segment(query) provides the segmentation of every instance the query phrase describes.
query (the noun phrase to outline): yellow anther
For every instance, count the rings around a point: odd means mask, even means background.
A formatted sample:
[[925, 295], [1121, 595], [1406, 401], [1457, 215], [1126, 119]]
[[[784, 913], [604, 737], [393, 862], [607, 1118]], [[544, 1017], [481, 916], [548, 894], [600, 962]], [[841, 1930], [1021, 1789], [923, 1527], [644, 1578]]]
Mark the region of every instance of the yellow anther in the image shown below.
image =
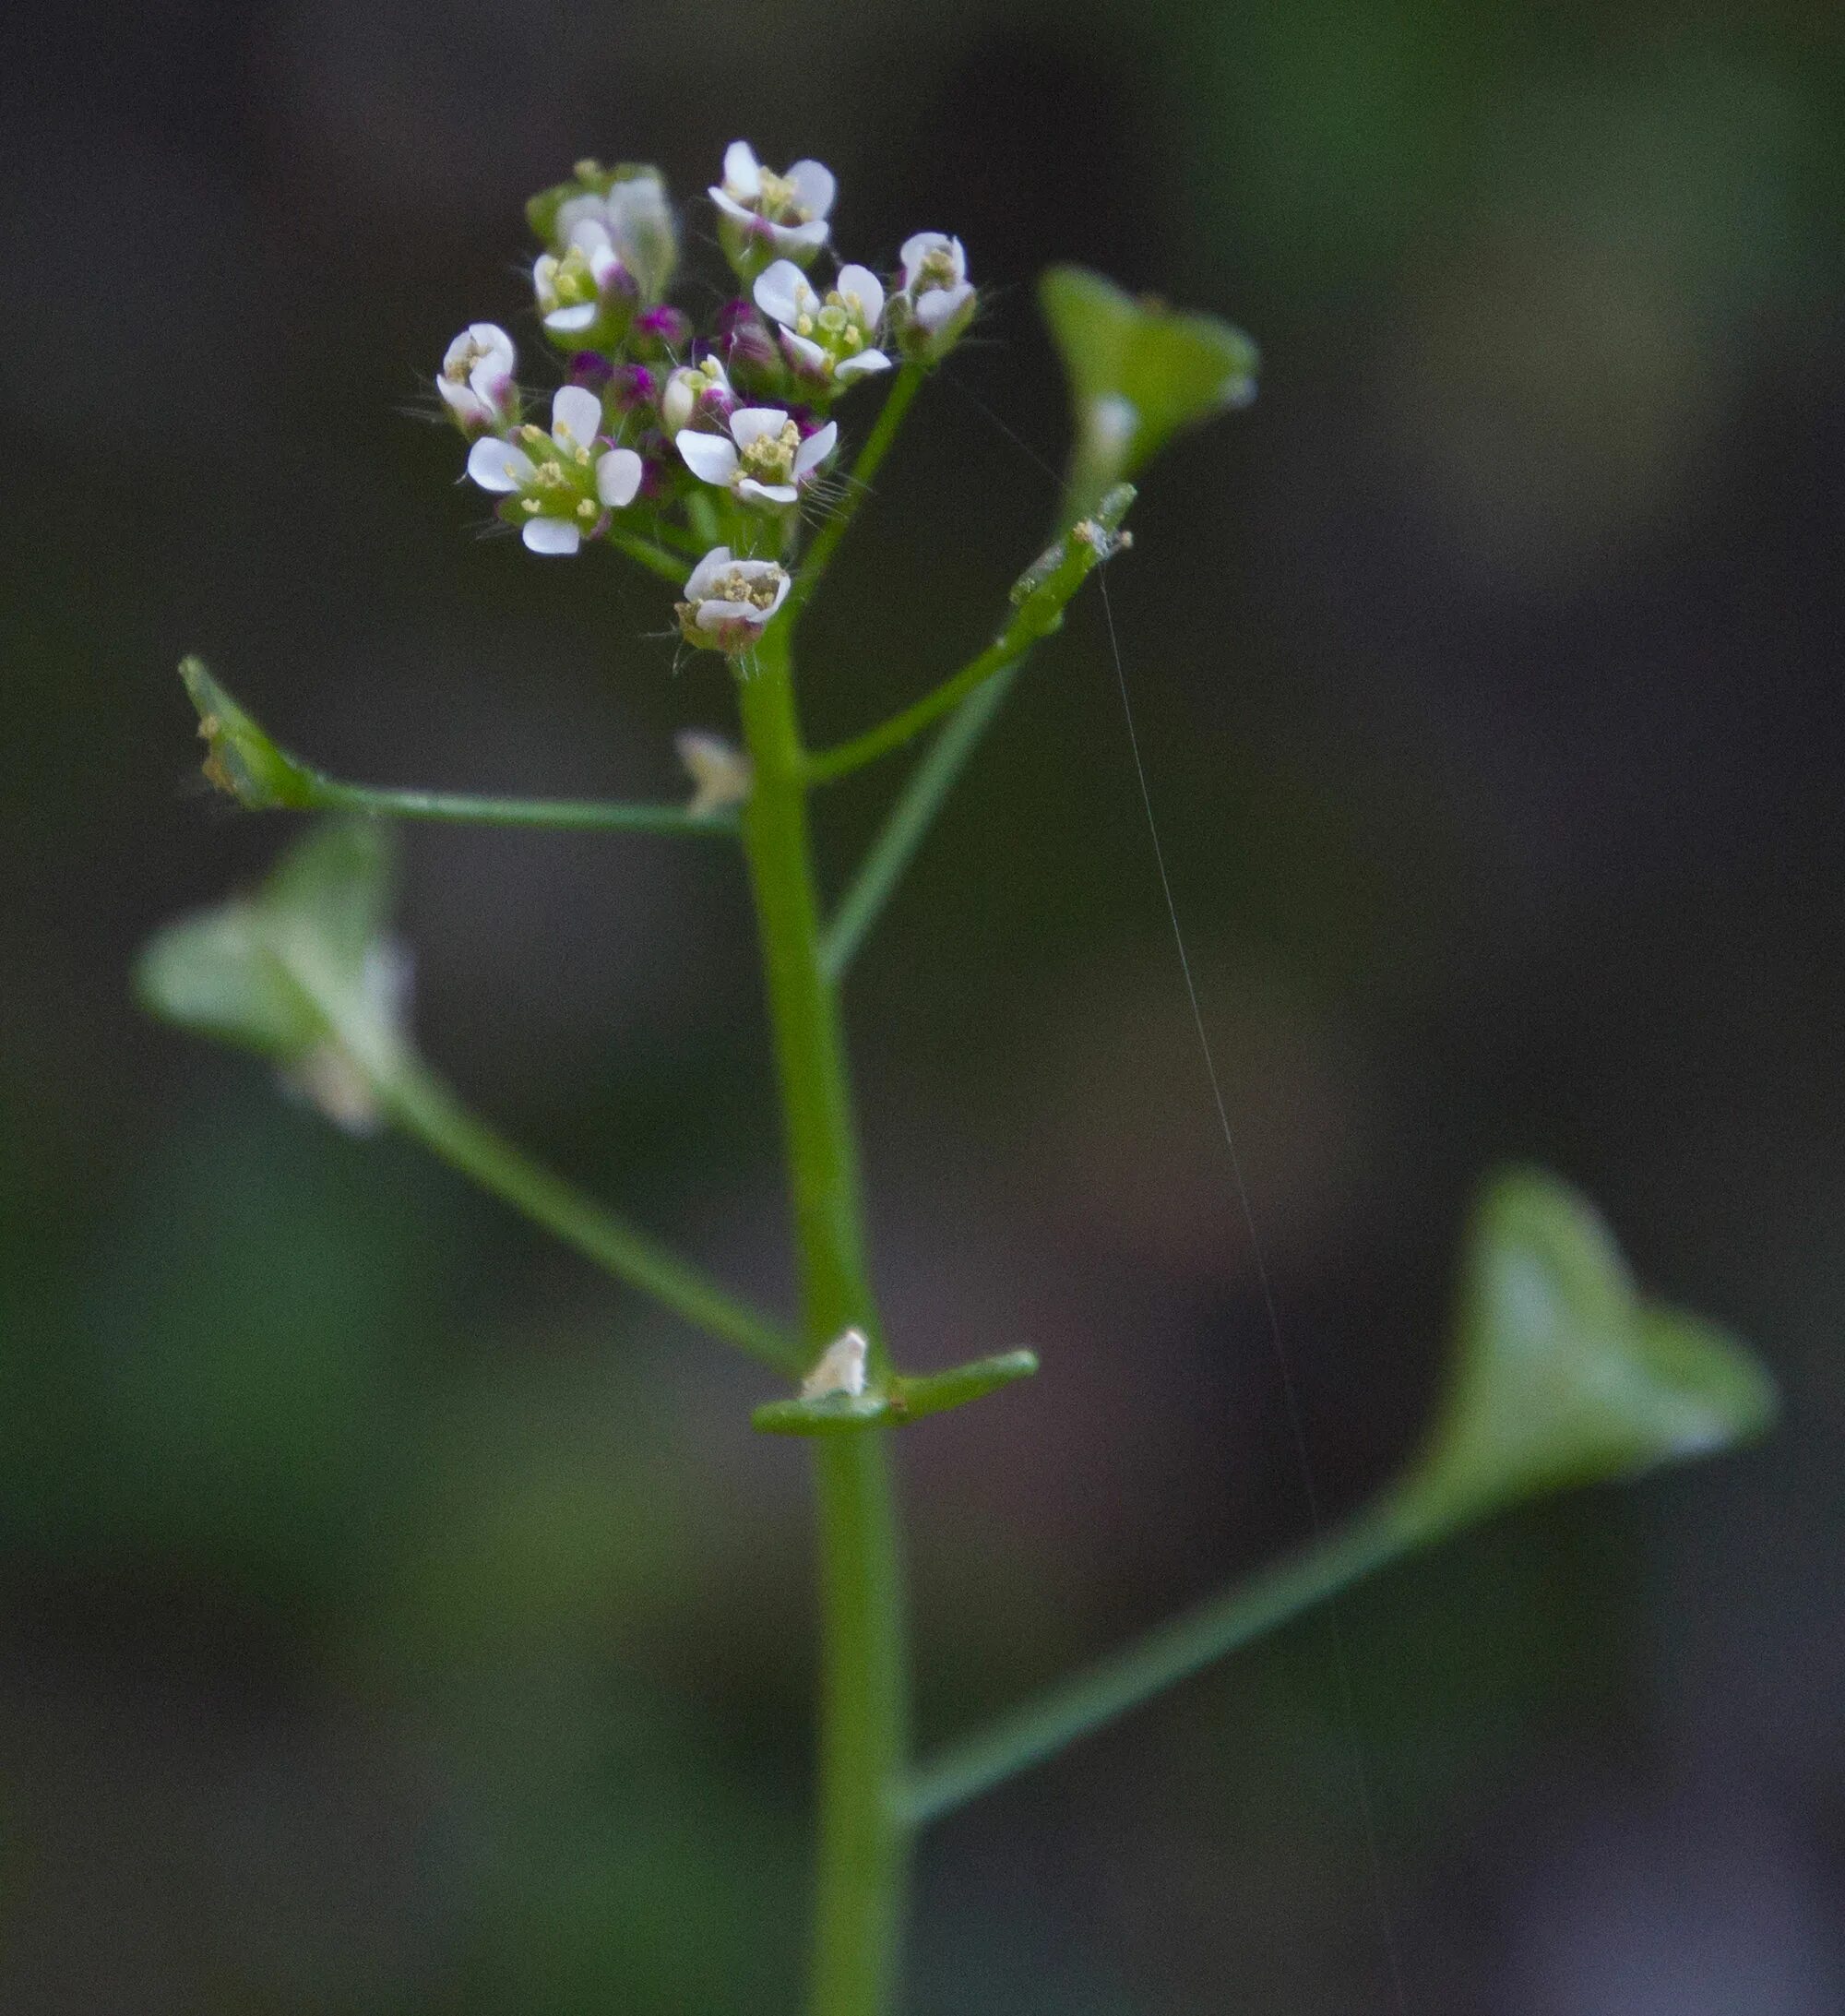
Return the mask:
[[597, 506], [589, 500], [586, 499], [580, 502], [577, 507], [577, 516], [587, 520], [595, 519], [597, 512]]

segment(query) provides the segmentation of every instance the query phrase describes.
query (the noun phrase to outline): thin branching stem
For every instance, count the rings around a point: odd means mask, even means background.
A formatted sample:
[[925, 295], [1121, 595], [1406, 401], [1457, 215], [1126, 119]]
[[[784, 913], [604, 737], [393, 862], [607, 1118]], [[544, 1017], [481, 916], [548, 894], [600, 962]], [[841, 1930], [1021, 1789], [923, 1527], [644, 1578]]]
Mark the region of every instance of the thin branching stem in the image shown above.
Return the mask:
[[599, 1266], [696, 1327], [786, 1374], [799, 1370], [805, 1355], [798, 1340], [719, 1286], [657, 1242], [517, 1148], [463, 1105], [446, 1086], [419, 1064], [405, 1059], [380, 1080], [379, 1093], [396, 1123], [443, 1159]]
[[1388, 1497], [1327, 1539], [1160, 1626], [1122, 1650], [1029, 1700], [982, 1732], [952, 1744], [916, 1767], [902, 1795], [902, 1812], [917, 1827], [940, 1818], [1063, 1750], [1216, 1660], [1266, 1633], [1431, 1539], [1430, 1525], [1408, 1496]]
[[733, 812], [722, 811], [695, 815], [682, 806], [592, 800], [530, 800], [422, 790], [365, 786], [309, 773], [304, 796], [291, 801], [298, 808], [347, 811], [400, 819], [569, 830], [608, 830], [735, 838], [739, 824]]

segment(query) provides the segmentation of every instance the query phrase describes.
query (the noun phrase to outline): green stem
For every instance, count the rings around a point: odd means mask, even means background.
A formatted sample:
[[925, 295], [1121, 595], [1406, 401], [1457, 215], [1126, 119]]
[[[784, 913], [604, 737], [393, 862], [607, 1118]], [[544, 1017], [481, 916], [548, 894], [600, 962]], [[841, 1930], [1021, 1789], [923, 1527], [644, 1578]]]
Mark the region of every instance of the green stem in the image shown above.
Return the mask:
[[[908, 1687], [900, 1558], [887, 1437], [872, 1433], [815, 1442], [822, 1616], [818, 1855], [810, 2016], [881, 2016], [895, 1996], [911, 1834], [895, 1804], [908, 1760]], [[836, 994], [821, 965], [819, 921], [808, 831], [804, 758], [796, 721], [785, 625], [766, 637], [756, 671], [739, 680], [741, 716], [756, 775], [742, 828], [757, 915], [778, 1069], [809, 1358], [849, 1326], [860, 1326], [871, 1340], [874, 1379], [889, 1369], [867, 1270], [858, 1162]]]
[[611, 526], [605, 535], [610, 543], [651, 572], [676, 584], [682, 583], [690, 570], [687, 559], [666, 549], [643, 536]]
[[837, 983], [848, 970], [863, 938], [880, 915], [972, 753], [1002, 705], [1024, 661], [1018, 660], [970, 695], [944, 726], [913, 769], [827, 924], [823, 942], [822, 961], [827, 977]]
[[291, 799], [292, 808], [356, 811], [380, 817], [448, 823], [469, 823], [565, 830], [617, 830], [680, 835], [696, 834], [735, 837], [739, 821], [727, 811], [695, 816], [681, 806], [586, 800], [527, 800], [441, 792], [359, 785], [309, 772], [304, 795]]
[[1035, 636], [1018, 635], [1010, 627], [961, 669], [912, 705], [857, 737], [811, 757], [808, 774], [818, 783], [842, 778], [899, 747], [958, 707], [999, 674], [1017, 662], [1036, 639]]
[[1121, 524], [1136, 495], [1132, 487], [1122, 483], [1109, 493], [1094, 514], [1068, 530], [1013, 587], [1013, 614], [992, 642], [977, 656], [915, 703], [858, 736], [807, 758], [807, 775], [816, 783], [843, 777], [899, 747], [958, 707], [977, 689], [1018, 662], [1032, 645], [1061, 626], [1065, 606], [1093, 569], [1115, 549]]
[[790, 625], [817, 588], [837, 546], [843, 538], [891, 446], [926, 373], [925, 367], [912, 363], [901, 366], [848, 478], [847, 491], [834, 513], [824, 522], [801, 563], [789, 593], [786, 621]]
[[1052, 1756], [1230, 1652], [1263, 1635], [1359, 1579], [1431, 1540], [1436, 1531], [1407, 1495], [1384, 1499], [1333, 1535], [1149, 1631], [1143, 1638], [1008, 1713], [985, 1731], [954, 1744], [920, 1764], [907, 1783], [901, 1808], [915, 1826], [926, 1824]]
[[603, 1270], [637, 1288], [691, 1324], [786, 1373], [797, 1373], [807, 1358], [801, 1342], [721, 1289], [665, 1248], [525, 1154], [461, 1105], [446, 1086], [414, 1061], [402, 1061], [377, 1078], [379, 1092], [394, 1119], [437, 1155], [569, 1245]]

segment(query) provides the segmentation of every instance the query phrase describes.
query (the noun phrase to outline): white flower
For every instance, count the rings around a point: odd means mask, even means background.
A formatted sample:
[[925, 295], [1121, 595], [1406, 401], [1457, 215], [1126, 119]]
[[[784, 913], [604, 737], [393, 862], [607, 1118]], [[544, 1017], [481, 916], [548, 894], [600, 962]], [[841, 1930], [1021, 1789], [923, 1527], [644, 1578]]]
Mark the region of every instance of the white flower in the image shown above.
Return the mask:
[[[558, 233], [564, 255], [542, 254], [533, 266], [533, 290], [546, 331], [562, 341], [586, 343], [592, 334], [620, 334], [638, 295], [638, 283], [622, 258], [605, 216], [585, 212]], [[595, 203], [601, 200], [589, 196], [582, 201]]]
[[735, 653], [750, 650], [786, 598], [791, 583], [789, 575], [775, 560], [733, 559], [729, 546], [719, 546], [705, 555], [685, 584], [685, 599], [675, 606], [682, 631], [689, 643]]
[[750, 759], [722, 737], [704, 731], [687, 730], [675, 736], [675, 749], [696, 789], [686, 809], [695, 817], [703, 817], [743, 804], [748, 797], [753, 781]]
[[801, 160], [781, 175], [763, 168], [747, 142], [738, 140], [725, 150], [722, 184], [708, 190], [720, 213], [720, 234], [732, 263], [756, 271], [768, 256], [785, 256], [807, 264], [827, 242], [836, 186], [834, 175], [817, 161]]
[[906, 348], [932, 360], [945, 354], [971, 317], [976, 292], [968, 280], [965, 251], [958, 239], [934, 232], [915, 233], [901, 245], [902, 284], [898, 299], [901, 304]]
[[461, 430], [469, 435], [503, 430], [518, 421], [518, 396], [514, 382], [516, 353], [512, 340], [502, 328], [490, 323], [474, 323], [454, 340], [445, 354], [437, 388]]
[[832, 452], [838, 438], [837, 424], [830, 422], [803, 441], [791, 414], [778, 408], [739, 408], [729, 417], [729, 436], [684, 429], [674, 442], [684, 462], [701, 481], [731, 490], [739, 499], [778, 506], [795, 504], [802, 486]]
[[890, 359], [875, 345], [885, 307], [885, 290], [875, 275], [861, 265], [845, 265], [823, 300], [795, 263], [780, 258], [756, 278], [753, 292], [756, 306], [781, 327], [783, 347], [792, 365], [804, 376], [840, 383], [890, 368]]
[[546, 555], [574, 555], [585, 535], [592, 537], [606, 529], [606, 513], [633, 502], [644, 474], [641, 458], [631, 448], [616, 447], [596, 452], [602, 422], [601, 401], [582, 387], [564, 387], [554, 397], [550, 433], [530, 424], [506, 436], [478, 439], [469, 455], [467, 473], [482, 489], [508, 497], [511, 521], [520, 523], [523, 542], [530, 552]]
[[677, 237], [663, 183], [655, 170], [619, 173], [602, 193], [591, 187], [565, 198], [558, 207], [553, 228], [555, 251], [564, 256], [578, 244], [577, 233], [583, 224], [593, 224], [605, 237], [624, 269], [635, 278], [648, 300], [657, 300], [664, 293], [678, 258]]
[[662, 424], [669, 436], [674, 436], [698, 416], [726, 424], [735, 406], [735, 397], [722, 362], [713, 354], [696, 364], [678, 367], [670, 374], [661, 396], [661, 408]]

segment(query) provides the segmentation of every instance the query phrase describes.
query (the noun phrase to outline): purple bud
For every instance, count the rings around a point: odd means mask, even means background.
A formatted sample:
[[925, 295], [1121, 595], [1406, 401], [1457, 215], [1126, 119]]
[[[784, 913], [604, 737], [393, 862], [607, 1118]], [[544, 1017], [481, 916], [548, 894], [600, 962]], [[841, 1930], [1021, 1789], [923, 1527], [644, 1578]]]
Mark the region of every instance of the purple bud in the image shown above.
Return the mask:
[[658, 430], [649, 430], [639, 436], [633, 445], [642, 459], [643, 468], [639, 495], [651, 502], [659, 502], [671, 495], [677, 459], [665, 435]]
[[567, 383], [599, 392], [608, 385], [613, 374], [613, 366], [601, 353], [587, 351], [575, 353], [568, 362]]
[[751, 302], [740, 298], [725, 305], [718, 316], [717, 347], [732, 376], [764, 389], [780, 380], [783, 371], [778, 348], [767, 324]]
[[645, 350], [677, 355], [692, 339], [693, 328], [690, 318], [682, 311], [668, 303], [643, 311], [636, 319], [634, 328], [637, 340]]
[[618, 411], [630, 412], [655, 404], [659, 397], [660, 386], [656, 375], [644, 364], [625, 363], [613, 368], [608, 395], [610, 401]]

